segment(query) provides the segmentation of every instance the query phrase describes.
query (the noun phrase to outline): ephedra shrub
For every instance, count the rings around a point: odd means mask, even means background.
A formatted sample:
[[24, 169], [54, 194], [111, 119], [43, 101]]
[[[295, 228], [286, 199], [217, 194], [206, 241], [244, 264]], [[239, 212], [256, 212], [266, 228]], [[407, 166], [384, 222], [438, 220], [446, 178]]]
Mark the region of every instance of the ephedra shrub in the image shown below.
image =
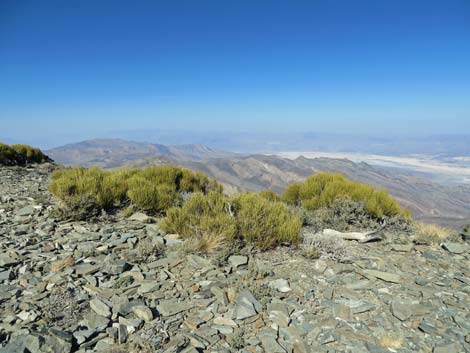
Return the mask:
[[152, 214], [163, 214], [171, 207], [180, 205], [184, 197], [189, 193], [198, 192], [207, 193], [212, 190], [220, 192], [221, 186], [200, 173], [196, 173], [173, 166], [157, 166], [143, 169], [126, 169], [111, 171], [106, 171], [95, 167], [91, 168], [66, 168], [57, 170], [53, 173], [50, 191], [67, 205], [73, 205], [84, 200], [90, 200], [100, 208], [107, 211], [114, 209], [118, 209], [128, 206]]
[[53, 161], [40, 150], [40, 149], [32, 147], [28, 145], [21, 144], [9, 145], [0, 142], [0, 165], [11, 166], [20, 165], [18, 166], [23, 166], [27, 164], [52, 162]]
[[296, 212], [289, 209], [284, 203], [277, 201], [271, 201], [263, 195], [252, 193], [245, 193], [229, 197], [217, 192], [212, 192], [208, 194], [195, 193], [185, 202], [181, 208], [175, 207], [168, 210], [167, 215], [161, 225], [164, 231], [177, 233], [186, 238], [212, 239], [216, 238], [226, 242], [235, 240], [264, 249], [270, 248], [284, 243], [295, 244], [299, 243], [300, 239], [301, 221], [299, 216]]

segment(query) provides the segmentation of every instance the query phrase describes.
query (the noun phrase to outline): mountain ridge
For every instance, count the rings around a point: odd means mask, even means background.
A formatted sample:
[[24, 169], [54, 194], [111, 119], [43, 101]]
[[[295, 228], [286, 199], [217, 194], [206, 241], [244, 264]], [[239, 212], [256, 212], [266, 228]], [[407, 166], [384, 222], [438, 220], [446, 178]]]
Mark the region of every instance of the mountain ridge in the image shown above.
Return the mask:
[[353, 162], [347, 159], [337, 159], [321, 157], [315, 158], [298, 157], [294, 159], [283, 158], [275, 155], [238, 155], [233, 153], [215, 150], [202, 145], [181, 145], [169, 146], [128, 141], [119, 139], [95, 139], [72, 144], [46, 151], [55, 161], [69, 165], [79, 165], [87, 167], [94, 165], [109, 169], [123, 167], [142, 167], [150, 165], [173, 164], [202, 172], [222, 183], [228, 193], [239, 191], [259, 191], [267, 188], [280, 194], [289, 183], [303, 180], [308, 176], [319, 171], [338, 172], [353, 180], [385, 189], [403, 205], [411, 210], [415, 218], [457, 228], [470, 220], [470, 186], [466, 185], [449, 186], [440, 184], [424, 178], [398, 172], [363, 162]]

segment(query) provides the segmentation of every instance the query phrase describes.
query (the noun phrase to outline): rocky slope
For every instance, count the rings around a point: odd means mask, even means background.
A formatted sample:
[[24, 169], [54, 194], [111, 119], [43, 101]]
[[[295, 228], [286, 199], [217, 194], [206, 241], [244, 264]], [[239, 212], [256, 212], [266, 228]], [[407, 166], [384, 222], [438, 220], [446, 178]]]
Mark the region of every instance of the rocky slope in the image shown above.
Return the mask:
[[[338, 239], [316, 239], [323, 257], [315, 260], [304, 258], [302, 249], [281, 248], [263, 253], [245, 249], [239, 254], [203, 256], [193, 253], [190, 246], [173, 235], [162, 234], [157, 225], [148, 223], [144, 214], [125, 219], [105, 214], [95, 222], [59, 222], [52, 217], [55, 201], [47, 191], [49, 169], [45, 166], [34, 168], [0, 168], [0, 175], [0, 352], [184, 352], [188, 353], [207, 352], [279, 353], [292, 352], [470, 352], [470, 295], [469, 244], [456, 238], [439, 248], [412, 244], [412, 234], [382, 234], [382, 241], [370, 243], [345, 242]], [[316, 238], [305, 229], [305, 239]]]

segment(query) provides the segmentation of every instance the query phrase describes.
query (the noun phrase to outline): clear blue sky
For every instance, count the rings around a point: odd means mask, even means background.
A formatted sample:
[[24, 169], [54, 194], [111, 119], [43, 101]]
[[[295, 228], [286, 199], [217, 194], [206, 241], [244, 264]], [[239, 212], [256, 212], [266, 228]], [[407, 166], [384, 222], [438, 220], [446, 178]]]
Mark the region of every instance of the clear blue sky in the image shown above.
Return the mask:
[[375, 133], [461, 133], [470, 131], [470, 0], [403, 0], [385, 1], [338, 0], [282, 1], [235, 0], [141, 1], [1, 0], [0, 8], [0, 138], [30, 141], [46, 136], [50, 144], [59, 136], [99, 136], [110, 130], [143, 129], [236, 130], [327, 131]]

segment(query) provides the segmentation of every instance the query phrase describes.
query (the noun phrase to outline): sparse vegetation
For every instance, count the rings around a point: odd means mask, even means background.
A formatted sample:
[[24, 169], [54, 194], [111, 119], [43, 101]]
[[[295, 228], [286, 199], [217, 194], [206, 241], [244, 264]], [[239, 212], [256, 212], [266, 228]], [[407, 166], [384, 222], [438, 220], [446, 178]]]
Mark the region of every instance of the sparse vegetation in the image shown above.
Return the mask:
[[245, 193], [234, 197], [233, 202], [237, 223], [238, 232], [246, 243], [255, 245], [262, 248], [269, 248], [282, 243], [297, 244], [300, 242], [301, 221], [300, 216], [289, 209], [282, 203], [277, 201], [271, 202], [258, 194], [252, 193]]
[[463, 229], [463, 232], [467, 234], [470, 234], [470, 224], [466, 225]]
[[132, 208], [154, 214], [160, 214], [172, 207], [181, 204], [184, 195], [195, 191], [205, 193], [214, 190], [220, 192], [221, 186], [200, 173], [195, 173], [179, 168], [171, 166], [161, 166], [157, 167], [149, 167], [145, 169], [126, 169], [115, 171], [105, 171], [98, 168], [66, 168], [55, 171], [52, 176], [52, 182], [49, 190], [68, 205], [73, 206], [87, 198], [104, 210], [119, 208], [131, 204]]
[[32, 147], [28, 145], [20, 144], [8, 145], [0, 142], [0, 165], [12, 166], [17, 165], [23, 166], [27, 164], [38, 163], [53, 162], [49, 157], [42, 153], [40, 149]]
[[264, 190], [260, 192], [259, 195], [269, 201], [274, 202], [281, 201], [281, 197], [277, 194], [271, 190]]
[[328, 236], [321, 234], [314, 233], [306, 231], [303, 237], [303, 254], [309, 254], [318, 255], [317, 252], [319, 252], [321, 256], [340, 262], [345, 263], [350, 263], [353, 259], [350, 254], [349, 246], [346, 241], [338, 237], [334, 236]]
[[453, 231], [451, 229], [445, 228], [435, 224], [431, 224], [416, 222], [414, 225], [415, 230], [415, 234], [414, 242], [418, 244], [427, 245], [434, 245], [438, 244], [448, 237], [452, 235]]
[[378, 218], [366, 211], [364, 202], [360, 202], [349, 199], [336, 199], [327, 207], [323, 207], [319, 209], [311, 211], [303, 209], [301, 211], [303, 224], [312, 228], [313, 230], [318, 231], [328, 228], [334, 229], [340, 231], [349, 231], [366, 230], [384, 228], [391, 231], [408, 232], [411, 228], [409, 219], [401, 215], [396, 215], [392, 217], [386, 217]]
[[175, 207], [169, 210], [161, 225], [166, 232], [177, 233], [185, 237], [210, 238], [212, 244], [218, 237], [222, 241], [232, 241], [239, 238], [244, 242], [265, 249], [283, 243], [297, 244], [300, 240], [301, 221], [299, 216], [293, 213], [282, 203], [277, 201], [272, 202], [255, 193], [246, 193], [229, 198], [220, 193], [212, 192], [208, 194], [195, 193], [185, 202], [181, 208]]
[[312, 211], [330, 207], [337, 200], [343, 200], [348, 199], [357, 202], [363, 203], [367, 213], [377, 218], [385, 216], [390, 217], [399, 215], [409, 220], [411, 217], [409, 211], [402, 209], [398, 202], [388, 195], [387, 191], [375, 189], [371, 186], [351, 181], [340, 174], [326, 173], [323, 172], [312, 175], [303, 183], [295, 183], [288, 186], [281, 198], [287, 203], [294, 206], [300, 206], [308, 211]]

